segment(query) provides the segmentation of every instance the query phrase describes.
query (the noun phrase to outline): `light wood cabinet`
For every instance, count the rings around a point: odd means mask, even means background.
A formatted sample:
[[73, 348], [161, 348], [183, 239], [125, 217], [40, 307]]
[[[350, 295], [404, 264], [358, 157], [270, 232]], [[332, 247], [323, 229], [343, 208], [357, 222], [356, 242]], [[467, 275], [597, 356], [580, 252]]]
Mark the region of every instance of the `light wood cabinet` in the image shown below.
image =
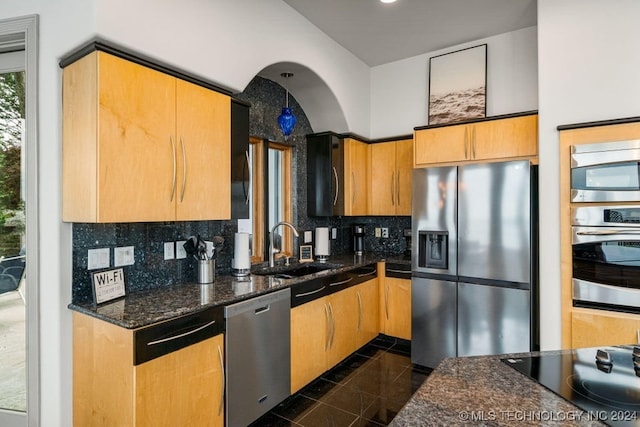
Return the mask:
[[377, 336], [379, 330], [378, 321], [378, 279], [376, 278], [292, 308], [291, 313], [291, 393], [293, 394], [328, 370], [335, 366], [359, 348]]
[[354, 287], [358, 304], [359, 315], [358, 318], [356, 338], [356, 349], [362, 347], [377, 336], [380, 330], [379, 321], [379, 288], [378, 290], [379, 281], [377, 277]]
[[[619, 331], [625, 335], [620, 339], [615, 329], [609, 328], [607, 332], [601, 331], [595, 319], [589, 320], [589, 313], [593, 314], [606, 315], [601, 311], [594, 311], [573, 307], [572, 279], [573, 273], [572, 246], [571, 207], [585, 206], [585, 203], [571, 203], [571, 146], [587, 144], [639, 139], [640, 135], [640, 122], [635, 121], [629, 122], [622, 122], [611, 122], [605, 121], [598, 124], [593, 122], [586, 123], [582, 126], [572, 125], [560, 130], [558, 148], [559, 152], [560, 228], [561, 286], [562, 340], [562, 348], [572, 348], [579, 344], [586, 344], [591, 335], [610, 338], [620, 342], [633, 343], [637, 342], [637, 337], [631, 337], [631, 328], [628, 324]], [[623, 314], [609, 312], [614, 319], [628, 318]], [[587, 331], [587, 326], [592, 320], [594, 329]], [[635, 204], [632, 202], [621, 202], [616, 205]], [[589, 342], [601, 342], [601, 339], [595, 340]], [[603, 324], [609, 322], [605, 320]]]
[[356, 291], [356, 287], [354, 286], [327, 296], [327, 303], [329, 308], [331, 324], [328, 350], [327, 353], [327, 365], [325, 371], [336, 365], [357, 349], [356, 344], [356, 338], [359, 314]]
[[573, 348], [596, 347], [596, 346], [640, 344], [640, 315], [612, 312], [605, 312], [601, 310], [577, 308], [574, 308], [571, 317], [572, 340], [571, 343]]
[[492, 120], [488, 120], [471, 123], [420, 129], [415, 131], [414, 136], [415, 147], [414, 156], [414, 167], [422, 167], [437, 164], [522, 158], [530, 158], [538, 155], [538, 125], [537, 114]]
[[381, 331], [386, 335], [411, 340], [411, 280], [391, 277], [388, 276], [383, 278], [384, 282], [380, 289], [380, 315]]
[[73, 351], [74, 363], [73, 384], [74, 400], [73, 417], [75, 426], [127, 426], [190, 425], [223, 426], [224, 415], [223, 400], [224, 384], [223, 365], [224, 339], [220, 334], [137, 365], [134, 364], [134, 347], [133, 331], [78, 313], [73, 313]]
[[326, 298], [323, 297], [291, 309], [291, 395], [326, 371], [326, 354], [328, 347], [328, 333], [330, 321]]
[[344, 214], [350, 216], [360, 216], [368, 214], [368, 196], [369, 192], [368, 161], [368, 144], [351, 138], [345, 138], [343, 142], [344, 146], [344, 189], [345, 193], [344, 202]]
[[370, 144], [369, 148], [370, 180], [369, 207], [368, 211], [369, 215], [411, 215], [411, 193], [413, 140], [404, 140]]
[[230, 219], [230, 100], [228, 96], [185, 81], [155, 70], [100, 51], [95, 51], [67, 66], [63, 72], [63, 220], [77, 222], [123, 222], [222, 219]]

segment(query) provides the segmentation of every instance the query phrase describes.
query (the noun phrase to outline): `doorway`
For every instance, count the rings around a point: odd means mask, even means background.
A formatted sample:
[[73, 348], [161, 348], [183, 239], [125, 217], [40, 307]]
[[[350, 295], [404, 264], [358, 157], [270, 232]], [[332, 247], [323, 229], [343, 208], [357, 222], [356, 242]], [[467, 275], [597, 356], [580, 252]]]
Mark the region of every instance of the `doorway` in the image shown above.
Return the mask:
[[2, 340], [0, 346], [0, 425], [9, 427], [20, 426], [35, 426], [39, 424], [39, 358], [38, 319], [39, 270], [38, 265], [38, 204], [36, 119], [37, 67], [37, 16], [0, 20], [0, 336]]

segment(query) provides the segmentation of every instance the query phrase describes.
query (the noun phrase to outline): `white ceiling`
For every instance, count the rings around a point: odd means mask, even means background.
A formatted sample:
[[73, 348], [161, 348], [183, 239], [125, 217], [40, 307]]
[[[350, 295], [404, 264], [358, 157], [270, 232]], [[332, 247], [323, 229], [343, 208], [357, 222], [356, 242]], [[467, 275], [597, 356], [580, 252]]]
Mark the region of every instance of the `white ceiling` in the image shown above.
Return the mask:
[[537, 25], [537, 0], [398, 0], [394, 3], [384, 4], [377, 0], [283, 0], [338, 43], [370, 66], [375, 66], [426, 53], [487, 37]]

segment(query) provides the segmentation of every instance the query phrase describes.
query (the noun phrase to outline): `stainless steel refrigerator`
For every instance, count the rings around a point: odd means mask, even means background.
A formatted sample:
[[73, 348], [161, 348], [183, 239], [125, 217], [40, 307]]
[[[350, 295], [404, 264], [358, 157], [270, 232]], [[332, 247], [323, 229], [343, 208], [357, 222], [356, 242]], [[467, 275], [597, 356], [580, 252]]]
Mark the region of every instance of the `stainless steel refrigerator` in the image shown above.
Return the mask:
[[537, 169], [527, 161], [505, 162], [413, 169], [412, 253], [412, 363], [434, 368], [444, 357], [483, 355], [536, 350], [537, 337], [536, 306], [537, 296]]

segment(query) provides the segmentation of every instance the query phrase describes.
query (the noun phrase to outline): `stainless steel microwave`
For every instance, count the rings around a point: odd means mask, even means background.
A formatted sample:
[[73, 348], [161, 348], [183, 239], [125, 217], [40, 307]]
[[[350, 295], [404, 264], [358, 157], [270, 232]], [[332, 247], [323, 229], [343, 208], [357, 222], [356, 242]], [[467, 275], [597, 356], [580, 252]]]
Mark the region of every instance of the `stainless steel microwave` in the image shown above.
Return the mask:
[[571, 202], [597, 202], [640, 201], [640, 140], [621, 141], [578, 145], [571, 146]]

